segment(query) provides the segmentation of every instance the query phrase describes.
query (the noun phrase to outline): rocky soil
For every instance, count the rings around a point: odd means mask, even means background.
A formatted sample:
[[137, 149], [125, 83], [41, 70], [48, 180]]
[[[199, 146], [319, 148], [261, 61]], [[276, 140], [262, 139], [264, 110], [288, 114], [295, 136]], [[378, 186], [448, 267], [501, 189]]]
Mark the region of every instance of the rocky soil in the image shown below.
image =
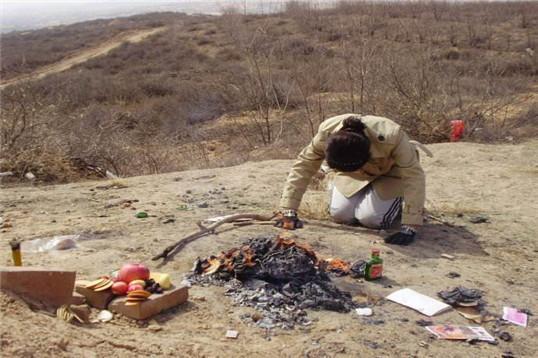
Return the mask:
[[[533, 357], [538, 350], [538, 327], [533, 316], [527, 328], [508, 325], [500, 328], [514, 336], [511, 342], [499, 341], [498, 345], [434, 340], [416, 321], [427, 317], [381, 298], [400, 288], [409, 287], [434, 298], [438, 291], [459, 285], [482, 290], [490, 311], [499, 314], [505, 304], [538, 312], [535, 295], [538, 290], [537, 268], [538, 248], [536, 221], [538, 209], [536, 186], [538, 175], [538, 140], [515, 145], [485, 145], [466, 143], [448, 143], [429, 146], [436, 157], [423, 159], [427, 177], [427, 210], [453, 226], [431, 220], [424, 228], [421, 239], [408, 248], [384, 245], [379, 233], [365, 229], [344, 227], [309, 218], [304, 229], [296, 232], [298, 239], [310, 243], [321, 256], [354, 260], [367, 257], [370, 247], [380, 247], [385, 263], [385, 279], [374, 282], [365, 282], [347, 277], [336, 280], [339, 287], [349, 291], [356, 300], [369, 300], [375, 314], [371, 317], [360, 317], [356, 314], [319, 311], [308, 312], [312, 325], [291, 330], [265, 330], [250, 324], [242, 316], [255, 313], [251, 308], [234, 306], [222, 287], [192, 286], [190, 302], [147, 321], [137, 322], [117, 316], [109, 323], [75, 326], [38, 312], [4, 294], [0, 294], [0, 348], [4, 356], [67, 357], [153, 356], [218, 357], [226, 356], [247, 357], [269, 356], [344, 357], [500, 357], [509, 350], [515, 357]], [[250, 226], [235, 228], [202, 238], [190, 244], [163, 268], [149, 258], [196, 228], [196, 221], [220, 215], [242, 212], [268, 213], [275, 209], [291, 161], [249, 162], [236, 167], [184, 172], [107, 181], [86, 182], [54, 186], [4, 186], [0, 200], [0, 215], [4, 221], [0, 241], [0, 265], [11, 265], [8, 241], [15, 237], [27, 241], [38, 238], [84, 233], [74, 249], [39, 253], [23, 252], [24, 265], [57, 267], [77, 271], [78, 279], [92, 278], [111, 271], [126, 262], [145, 262], [152, 268], [170, 273], [177, 284], [196, 258], [226, 250], [257, 234], [277, 233], [278, 229], [268, 226]], [[431, 319], [436, 323], [472, 324], [452, 310]], [[226, 329], [238, 330], [240, 336], [235, 340], [225, 338]], [[150, 216], [142, 220], [134, 216], [137, 211], [146, 211]], [[307, 200], [325, 195], [321, 192], [310, 191]], [[494, 333], [494, 321], [483, 326]], [[442, 258], [442, 253], [454, 256], [454, 261]], [[450, 278], [448, 272], [457, 272], [461, 277]], [[472, 223], [479, 216], [487, 222]]]

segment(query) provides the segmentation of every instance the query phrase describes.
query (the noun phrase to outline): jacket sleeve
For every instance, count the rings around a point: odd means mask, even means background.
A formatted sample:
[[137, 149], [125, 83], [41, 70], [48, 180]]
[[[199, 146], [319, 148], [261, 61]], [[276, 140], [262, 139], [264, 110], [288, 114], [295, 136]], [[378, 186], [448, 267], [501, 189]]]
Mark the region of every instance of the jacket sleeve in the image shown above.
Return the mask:
[[319, 169], [325, 157], [326, 134], [320, 130], [312, 140], [310, 144], [301, 151], [288, 176], [283, 192], [280, 203], [280, 207], [284, 208], [297, 210], [300, 205], [303, 196], [312, 178]]
[[425, 201], [425, 177], [424, 172], [420, 164], [417, 152], [415, 146], [409, 142], [409, 137], [403, 130], [399, 130], [398, 138], [397, 144], [393, 152], [393, 156], [395, 160], [395, 166], [398, 167], [401, 175], [403, 187], [403, 200], [404, 202], [402, 214], [402, 224], [407, 225], [422, 225], [423, 221], [423, 213]]

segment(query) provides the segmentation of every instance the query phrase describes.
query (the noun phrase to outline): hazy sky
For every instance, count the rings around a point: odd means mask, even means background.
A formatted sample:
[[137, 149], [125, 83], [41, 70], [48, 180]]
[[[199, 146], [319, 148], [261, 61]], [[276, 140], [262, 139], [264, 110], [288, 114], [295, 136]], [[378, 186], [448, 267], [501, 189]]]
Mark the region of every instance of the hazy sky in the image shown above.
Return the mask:
[[[189, 13], [218, 13], [224, 8], [231, 5], [242, 9], [246, 3], [248, 11], [262, 13], [280, 10], [288, 0], [146, 0], [33, 0], [0, 0], [0, 31], [5, 32], [38, 28], [90, 20], [100, 18], [110, 18], [122, 16], [127, 16], [154, 11], [177, 11]], [[339, 0], [305, 0], [313, 4], [333, 4]], [[455, 1], [466, 1], [464, 0], [451, 0]]]
[[252, 12], [258, 4], [281, 3], [285, 1], [275, 0], [220, 0], [134, 0], [129, 1], [123, 0], [59, 0], [24, 0], [12, 1], [0, 0], [0, 8], [1, 12], [0, 27], [3, 32], [15, 30], [23, 30], [76, 22], [100, 18], [107, 18], [125, 16], [153, 11], [178, 11], [190, 13], [217, 13], [223, 8], [230, 5], [241, 7], [246, 3]]

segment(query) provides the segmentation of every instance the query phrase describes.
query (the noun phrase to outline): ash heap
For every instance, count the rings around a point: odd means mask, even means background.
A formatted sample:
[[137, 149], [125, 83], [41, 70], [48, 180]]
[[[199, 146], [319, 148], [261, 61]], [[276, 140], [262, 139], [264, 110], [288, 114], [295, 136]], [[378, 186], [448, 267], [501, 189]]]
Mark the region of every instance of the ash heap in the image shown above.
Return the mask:
[[[329, 261], [320, 260], [309, 245], [297, 243], [293, 239], [280, 236], [260, 236], [246, 241], [241, 247], [232, 249], [219, 255], [196, 260], [192, 271], [187, 278], [192, 284], [224, 286], [227, 290], [225, 294], [231, 297], [236, 305], [254, 307], [260, 313], [243, 317], [256, 323], [259, 327], [269, 329], [276, 327], [291, 329], [298, 325], [308, 327], [311, 323], [304, 309], [323, 309], [341, 312], [347, 312], [356, 307], [349, 293], [339, 290], [331, 281], [327, 273], [332, 271], [342, 275], [342, 260], [334, 260], [334, 265]], [[350, 269], [344, 266], [343, 271]]]

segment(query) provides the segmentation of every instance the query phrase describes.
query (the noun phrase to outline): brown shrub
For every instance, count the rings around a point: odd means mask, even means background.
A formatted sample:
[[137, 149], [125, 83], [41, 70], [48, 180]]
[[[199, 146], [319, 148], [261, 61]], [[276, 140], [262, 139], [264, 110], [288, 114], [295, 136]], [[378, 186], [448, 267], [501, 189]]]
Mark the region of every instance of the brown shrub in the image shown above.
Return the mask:
[[[320, 122], [329, 116], [349, 112], [383, 115], [398, 121], [415, 138], [428, 142], [447, 140], [450, 119], [463, 118], [470, 128], [483, 128], [469, 132], [469, 140], [497, 140], [530, 124], [524, 121], [505, 121], [503, 116], [513, 104], [511, 99], [529, 91], [537, 73], [537, 60], [529, 46], [533, 44], [534, 25], [538, 23], [536, 4], [472, 3], [389, 3], [342, 2], [332, 9], [317, 9], [311, 3], [291, 2], [283, 13], [264, 16], [245, 16], [233, 11], [221, 17], [159, 15], [121, 20], [115, 31], [164, 24], [170, 28], [143, 42], [125, 44], [106, 55], [89, 61], [72, 69], [29, 84], [26, 90], [39, 95], [28, 103], [37, 104], [31, 118], [47, 127], [46, 131], [27, 132], [18, 150], [37, 162], [43, 161], [29, 151], [29, 142], [57, 156], [60, 164], [76, 158], [123, 175], [130, 175], [240, 162], [251, 157], [247, 150], [266, 143], [266, 149], [282, 148], [282, 156], [290, 157], [314, 135]], [[56, 48], [62, 56], [82, 44], [73, 40], [74, 32], [59, 39], [33, 32], [13, 49], [33, 43], [36, 49]], [[231, 129], [206, 130], [208, 122], [226, 114], [243, 118]], [[228, 154], [208, 150], [206, 143], [233, 143]], [[99, 34], [93, 26], [81, 24], [86, 39]], [[5, 124], [12, 124], [13, 114], [8, 109]], [[22, 53], [17, 49], [7, 58], [15, 58]], [[277, 155], [274, 150], [266, 150], [263, 156]], [[38, 56], [32, 55], [31, 61], [41, 61]], [[527, 14], [522, 27], [521, 13]], [[529, 111], [528, 118], [536, 115]]]

